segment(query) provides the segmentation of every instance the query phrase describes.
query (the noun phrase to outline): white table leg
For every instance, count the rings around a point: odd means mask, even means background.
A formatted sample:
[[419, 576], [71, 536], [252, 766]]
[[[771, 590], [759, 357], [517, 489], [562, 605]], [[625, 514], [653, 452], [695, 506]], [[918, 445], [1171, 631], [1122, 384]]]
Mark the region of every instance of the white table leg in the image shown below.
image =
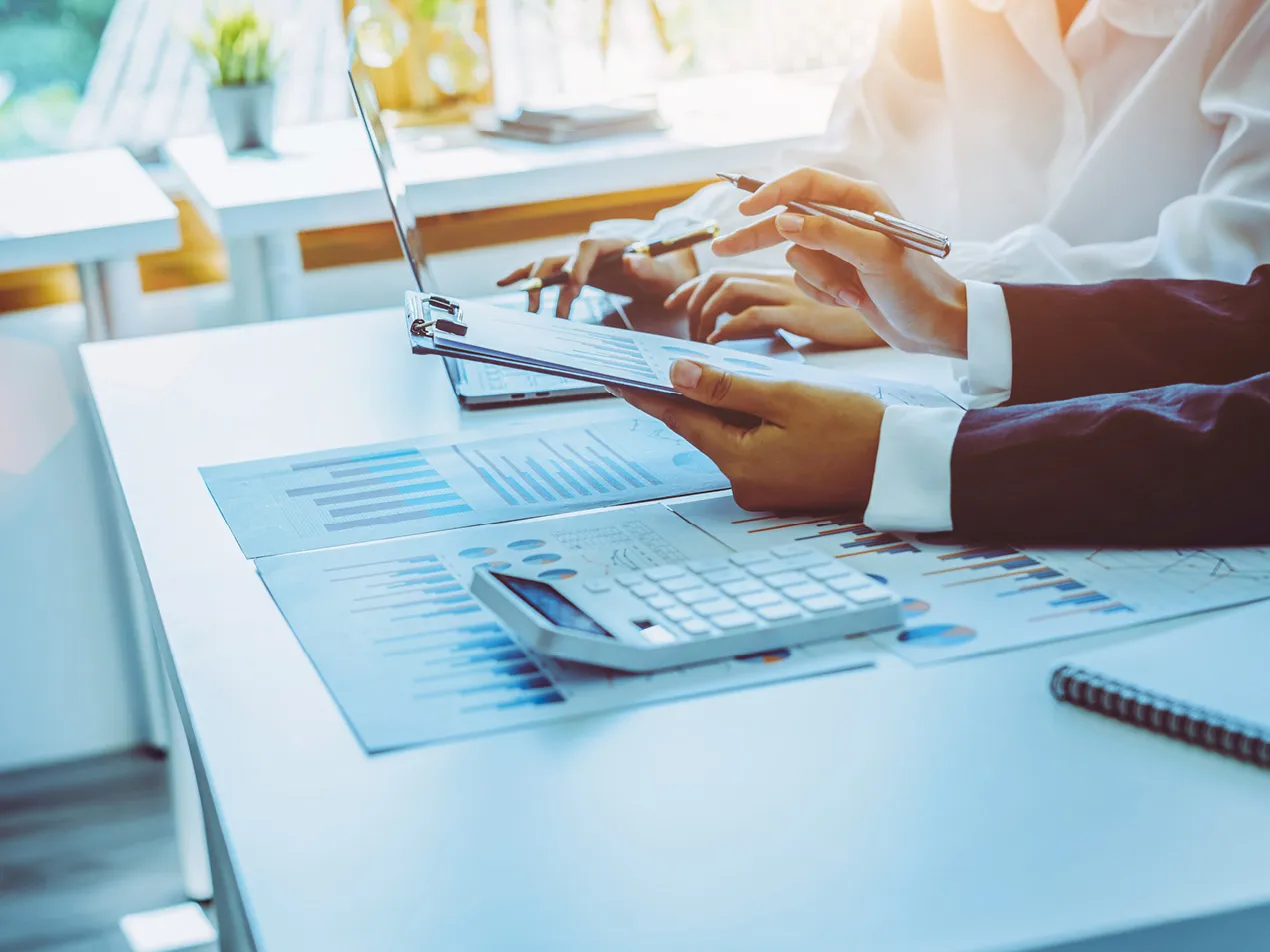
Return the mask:
[[191, 900], [204, 901], [213, 898], [213, 889], [206, 830], [193, 763], [188, 743], [170, 686], [165, 680], [169, 722], [172, 726], [168, 756], [169, 787], [176, 829], [178, 853], [185, 893]]
[[139, 305], [142, 293], [138, 266], [134, 259], [126, 259], [84, 263], [77, 265], [87, 323], [87, 338], [91, 341], [113, 338], [121, 329], [120, 323]]
[[269, 297], [271, 319], [278, 320], [304, 316], [301, 287], [303, 272], [303, 266], [298, 237], [295, 233], [280, 232], [263, 236], [261, 240], [264, 267], [265, 285]]
[[81, 294], [86, 316], [86, 338], [90, 341], [104, 340], [110, 336], [102, 277], [98, 262], [82, 263], [77, 266], [81, 290]]
[[237, 322], [244, 323], [270, 320], [270, 305], [265, 275], [263, 243], [259, 237], [253, 236], [226, 240], [226, 248], [229, 264], [229, 276], [231, 285], [234, 316]]
[[240, 322], [276, 320], [302, 316], [304, 312], [301, 291], [303, 268], [297, 234], [290, 232], [280, 232], [266, 235], [232, 239], [226, 243], [229, 260], [235, 314]]
[[[105, 463], [117, 536], [117, 549], [123, 572], [142, 683], [148, 742], [167, 751], [169, 786], [183, 886], [189, 899], [204, 901], [212, 897], [212, 882], [206, 833], [194, 768], [186, 735], [162, 661], [156, 637], [160, 629], [149, 586], [143, 575], [140, 552], [114, 468], [107, 453]], [[102, 450], [106, 453], [99, 416], [94, 411], [93, 418]]]

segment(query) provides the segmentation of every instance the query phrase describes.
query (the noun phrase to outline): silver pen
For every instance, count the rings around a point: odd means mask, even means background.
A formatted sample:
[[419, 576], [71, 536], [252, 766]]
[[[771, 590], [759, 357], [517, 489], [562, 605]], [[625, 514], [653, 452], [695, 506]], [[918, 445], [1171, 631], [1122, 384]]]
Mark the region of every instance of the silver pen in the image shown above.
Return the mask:
[[[884, 212], [867, 213], [852, 209], [845, 209], [816, 202], [793, 202], [785, 204], [788, 209], [806, 215], [824, 215], [858, 227], [885, 235], [905, 247], [938, 258], [946, 258], [952, 249], [947, 236]], [[716, 172], [716, 176], [745, 191], [753, 193], [759, 190], [765, 183], [747, 176]]]

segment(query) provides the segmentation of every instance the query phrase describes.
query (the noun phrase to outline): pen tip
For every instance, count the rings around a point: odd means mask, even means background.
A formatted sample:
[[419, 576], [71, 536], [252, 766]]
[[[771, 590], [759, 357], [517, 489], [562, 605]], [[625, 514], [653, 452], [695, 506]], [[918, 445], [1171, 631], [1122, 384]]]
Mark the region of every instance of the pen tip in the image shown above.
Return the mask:
[[737, 176], [729, 173], [716, 172], [715, 176], [723, 180], [735, 184]]

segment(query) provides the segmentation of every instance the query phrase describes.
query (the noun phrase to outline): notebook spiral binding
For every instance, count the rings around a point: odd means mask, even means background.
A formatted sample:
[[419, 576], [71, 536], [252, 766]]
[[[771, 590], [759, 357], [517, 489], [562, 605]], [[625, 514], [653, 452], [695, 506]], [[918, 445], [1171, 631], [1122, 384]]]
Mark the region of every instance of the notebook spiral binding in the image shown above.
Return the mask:
[[1176, 702], [1168, 698], [1135, 689], [1130, 685], [1107, 678], [1076, 666], [1064, 665], [1055, 670], [1051, 678], [1050, 691], [1056, 699], [1129, 724], [1270, 770], [1270, 734], [1248, 723], [1219, 716], [1205, 709]]

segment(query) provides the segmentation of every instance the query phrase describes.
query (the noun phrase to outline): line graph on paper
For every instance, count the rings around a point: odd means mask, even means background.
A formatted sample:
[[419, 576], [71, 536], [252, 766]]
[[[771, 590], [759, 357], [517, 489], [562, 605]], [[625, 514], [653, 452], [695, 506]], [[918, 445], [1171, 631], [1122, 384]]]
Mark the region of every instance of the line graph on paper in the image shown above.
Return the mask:
[[1152, 573], [1192, 592], [1234, 581], [1247, 582], [1256, 585], [1270, 585], [1270, 547], [1243, 547], [1239, 548], [1192, 548], [1136, 550], [1108, 548], [1091, 550], [1084, 560], [1099, 570], [1108, 572], [1127, 571]]

